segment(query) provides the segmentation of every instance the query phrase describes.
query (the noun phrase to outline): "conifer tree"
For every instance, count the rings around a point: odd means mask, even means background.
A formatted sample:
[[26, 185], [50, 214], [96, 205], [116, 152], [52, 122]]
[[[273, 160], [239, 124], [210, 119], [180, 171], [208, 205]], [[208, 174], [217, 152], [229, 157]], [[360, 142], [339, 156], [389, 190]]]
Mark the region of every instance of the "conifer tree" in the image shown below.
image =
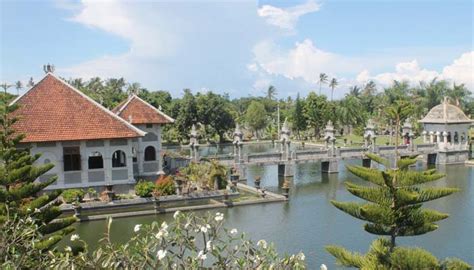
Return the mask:
[[[374, 241], [368, 253], [364, 255], [350, 252], [340, 246], [329, 246], [325, 248], [344, 266], [355, 267], [363, 269], [470, 269], [469, 265], [457, 259], [450, 259], [440, 262], [431, 254], [427, 251], [420, 249], [396, 247], [396, 237], [413, 236], [424, 234], [436, 230], [438, 226], [436, 222], [447, 218], [448, 214], [431, 209], [422, 208], [423, 203], [441, 198], [457, 192], [457, 188], [419, 186], [440, 179], [445, 175], [437, 173], [435, 169], [420, 171], [409, 170], [410, 165], [416, 164], [416, 156], [398, 159], [398, 152], [396, 149], [396, 165], [392, 166], [388, 160], [374, 154], [366, 153], [367, 157], [373, 162], [383, 165], [384, 170], [380, 170], [361, 166], [346, 166], [351, 173], [368, 182], [369, 185], [358, 185], [346, 181], [347, 190], [352, 194], [366, 201], [368, 201], [364, 203], [330, 201], [335, 207], [352, 216], [367, 222], [364, 226], [365, 231], [380, 236], [386, 236], [390, 238], [380, 238]], [[407, 114], [407, 107], [400, 103], [392, 111], [397, 124], [398, 131], [400, 122]]]
[[50, 249], [66, 235], [75, 229], [70, 225], [77, 221], [75, 217], [58, 218], [61, 214], [57, 199], [61, 191], [48, 192], [43, 195], [38, 195], [43, 189], [57, 180], [56, 175], [45, 181], [40, 182], [34, 181], [51, 169], [54, 165], [48, 164], [37, 166], [33, 163], [40, 158], [41, 154], [31, 155], [28, 149], [20, 148], [20, 143], [24, 135], [15, 133], [11, 126], [18, 120], [14, 117], [11, 117], [11, 113], [18, 107], [15, 105], [9, 105], [7, 91], [8, 85], [2, 85], [4, 92], [1, 97], [0, 114], [0, 225], [11, 217], [30, 218], [35, 222], [38, 227], [39, 232], [43, 235], [43, 240], [35, 242], [35, 247], [41, 250], [46, 250]]

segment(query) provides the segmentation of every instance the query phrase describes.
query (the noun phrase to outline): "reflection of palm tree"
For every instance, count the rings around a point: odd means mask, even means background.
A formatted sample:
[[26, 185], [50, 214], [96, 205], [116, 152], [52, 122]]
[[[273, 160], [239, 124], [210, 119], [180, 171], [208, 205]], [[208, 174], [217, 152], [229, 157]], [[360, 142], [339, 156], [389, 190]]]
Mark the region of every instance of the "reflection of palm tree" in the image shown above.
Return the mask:
[[331, 94], [331, 101], [333, 100], [333, 96], [334, 90], [338, 84], [337, 80], [335, 79], [337, 78], [333, 78], [330, 83], [329, 85], [331, 88], [332, 89]]
[[324, 73], [320, 73], [319, 76], [319, 95], [321, 95], [321, 90], [322, 84], [327, 82], [328, 78], [328, 76]]

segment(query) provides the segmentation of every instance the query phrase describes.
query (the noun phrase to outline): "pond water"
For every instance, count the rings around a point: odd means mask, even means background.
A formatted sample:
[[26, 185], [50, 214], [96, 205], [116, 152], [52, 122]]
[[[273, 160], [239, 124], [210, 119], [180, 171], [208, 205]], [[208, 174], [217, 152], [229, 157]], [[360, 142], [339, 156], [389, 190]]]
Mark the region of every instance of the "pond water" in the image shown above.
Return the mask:
[[[366, 252], [371, 242], [377, 237], [364, 231], [362, 222], [338, 210], [330, 204], [330, 200], [353, 201], [357, 199], [345, 190], [344, 181], [350, 180], [356, 183], [364, 182], [345, 171], [344, 164], [340, 164], [340, 173], [328, 175], [321, 174], [320, 164], [302, 164], [297, 166], [292, 183], [289, 202], [246, 206], [217, 210], [225, 214], [227, 226], [247, 233], [249, 237], [255, 240], [264, 239], [274, 243], [280, 253], [291, 253], [304, 252], [310, 269], [318, 268], [321, 263], [325, 263], [331, 269], [335, 268], [334, 258], [324, 250], [324, 246], [331, 244], [338, 244], [355, 251]], [[437, 186], [459, 187], [462, 191], [458, 193], [424, 205], [450, 214], [449, 218], [438, 223], [440, 227], [436, 231], [417, 237], [398, 238], [398, 244], [422, 247], [431, 252], [439, 258], [458, 257], [474, 265], [474, 168], [461, 165], [437, 167], [448, 176], [434, 183]], [[172, 214], [160, 215], [115, 219], [112, 228], [112, 238], [116, 241], [125, 241], [133, 235], [134, 224], [147, 224], [153, 221], [171, 221]], [[262, 167], [254, 166], [248, 169], [248, 184], [253, 186], [253, 179], [257, 176], [262, 176], [261, 185], [269, 190], [278, 191], [283, 179], [278, 178], [277, 166]], [[105, 230], [105, 221], [96, 221], [77, 224], [77, 233], [93, 247]], [[345, 163], [360, 164], [361, 160], [350, 160]], [[419, 163], [416, 169], [422, 169], [423, 165]], [[195, 212], [200, 215], [207, 212]]]

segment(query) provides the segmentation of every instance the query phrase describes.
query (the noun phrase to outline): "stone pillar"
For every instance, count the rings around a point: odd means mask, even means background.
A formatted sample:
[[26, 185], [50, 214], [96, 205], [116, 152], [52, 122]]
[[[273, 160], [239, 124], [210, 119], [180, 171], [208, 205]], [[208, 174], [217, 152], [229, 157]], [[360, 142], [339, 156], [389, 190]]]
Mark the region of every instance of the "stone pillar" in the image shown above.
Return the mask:
[[364, 129], [364, 136], [363, 134], [364, 140], [364, 145], [367, 149], [369, 147], [372, 142], [373, 138], [376, 136], [375, 131], [375, 127], [371, 119], [369, 119], [365, 128]]
[[448, 134], [445, 130], [442, 134], [443, 138], [444, 148], [447, 148], [448, 144]]
[[110, 147], [110, 140], [106, 140], [104, 143], [104, 150], [103, 161], [104, 167], [105, 183], [111, 185], [112, 183], [112, 155]]
[[438, 131], [434, 134], [436, 135], [437, 143], [438, 148], [441, 148], [442, 143], [441, 136], [441, 132]]
[[80, 143], [80, 147], [81, 165], [81, 182], [83, 185], [87, 185], [88, 181], [88, 157], [86, 149], [86, 143], [85, 141], [81, 141]]
[[336, 159], [331, 159], [327, 161], [323, 161], [321, 164], [321, 169], [322, 173], [338, 173], [338, 160]]
[[195, 160], [193, 161], [197, 161], [196, 157], [197, 157], [198, 140], [198, 133], [196, 129], [196, 126], [193, 124], [189, 135], [190, 139], [189, 146], [190, 144], [190, 158], [193, 159]]
[[[335, 137], [335, 130], [334, 128], [331, 120], [329, 120], [324, 131], [325, 135], [324, 137], [326, 148], [330, 147], [329, 146], [329, 143], [332, 143], [331, 148], [332, 154], [334, 154], [334, 149]], [[334, 142], [333, 140], [334, 138]]]
[[425, 131], [422, 132], [423, 139], [423, 143], [427, 143], [427, 132]]
[[128, 148], [126, 152], [126, 166], [128, 170], [128, 179], [129, 183], [135, 183], [135, 181], [133, 173], [133, 159], [132, 148], [133, 144], [132, 139], [127, 139], [127, 148]]

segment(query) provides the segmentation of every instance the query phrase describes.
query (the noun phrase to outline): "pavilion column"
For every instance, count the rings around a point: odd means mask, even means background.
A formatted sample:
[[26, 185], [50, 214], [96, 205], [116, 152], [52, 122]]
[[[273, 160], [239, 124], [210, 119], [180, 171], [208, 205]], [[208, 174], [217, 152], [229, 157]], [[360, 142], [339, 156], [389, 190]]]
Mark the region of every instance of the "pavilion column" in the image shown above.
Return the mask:
[[443, 136], [444, 147], [446, 148], [448, 145], [448, 134], [445, 130], [442, 134]]
[[434, 143], [434, 133], [435, 132], [431, 131], [429, 133], [430, 138], [429, 136], [430, 143]]
[[425, 131], [422, 132], [423, 138], [423, 143], [427, 143], [427, 132]]
[[441, 132], [437, 131], [435, 135], [436, 135], [436, 139], [438, 146], [440, 145], [442, 141], [441, 138]]

